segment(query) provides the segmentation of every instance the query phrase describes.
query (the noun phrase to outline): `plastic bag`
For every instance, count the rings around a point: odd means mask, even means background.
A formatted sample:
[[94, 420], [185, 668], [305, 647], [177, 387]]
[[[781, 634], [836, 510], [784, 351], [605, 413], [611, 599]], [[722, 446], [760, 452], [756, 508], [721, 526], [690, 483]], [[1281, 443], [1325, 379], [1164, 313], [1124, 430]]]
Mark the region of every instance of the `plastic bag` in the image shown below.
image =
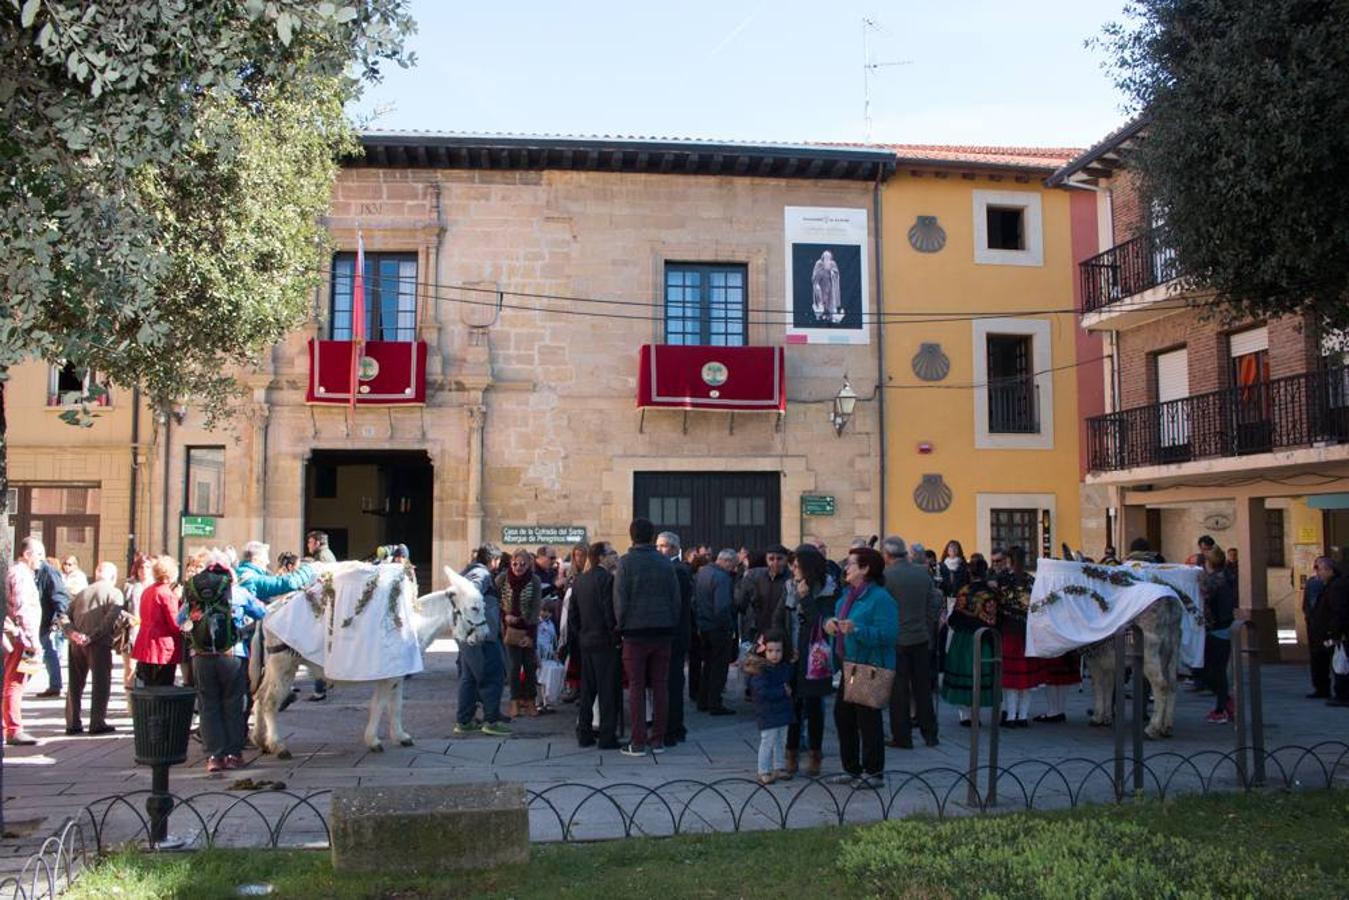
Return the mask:
[[808, 648], [806, 675], [806, 680], [823, 680], [832, 678], [833, 672], [833, 664], [831, 647], [823, 632], [821, 624], [818, 620]]
[[545, 704], [554, 705], [559, 702], [563, 686], [565, 674], [565, 665], [555, 660], [543, 660], [540, 664], [538, 678]]
[[1349, 676], [1349, 652], [1347, 652], [1344, 643], [1337, 644], [1332, 659], [1332, 667], [1335, 674], [1342, 676]]

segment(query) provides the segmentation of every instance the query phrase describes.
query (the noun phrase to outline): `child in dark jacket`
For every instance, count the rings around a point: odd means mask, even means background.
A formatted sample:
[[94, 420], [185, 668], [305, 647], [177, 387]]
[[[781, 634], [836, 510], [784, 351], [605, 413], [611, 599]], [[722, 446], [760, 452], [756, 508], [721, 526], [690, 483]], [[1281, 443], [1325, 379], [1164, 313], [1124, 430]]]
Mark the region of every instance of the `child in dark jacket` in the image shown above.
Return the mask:
[[760, 745], [758, 755], [758, 782], [764, 786], [778, 780], [788, 780], [793, 776], [785, 769], [785, 746], [788, 727], [794, 722], [794, 715], [791, 697], [792, 664], [784, 660], [784, 634], [773, 629], [766, 634], [759, 648], [761, 653], [749, 654], [744, 664], [745, 671], [751, 676], [750, 687], [758, 726], [760, 730]]

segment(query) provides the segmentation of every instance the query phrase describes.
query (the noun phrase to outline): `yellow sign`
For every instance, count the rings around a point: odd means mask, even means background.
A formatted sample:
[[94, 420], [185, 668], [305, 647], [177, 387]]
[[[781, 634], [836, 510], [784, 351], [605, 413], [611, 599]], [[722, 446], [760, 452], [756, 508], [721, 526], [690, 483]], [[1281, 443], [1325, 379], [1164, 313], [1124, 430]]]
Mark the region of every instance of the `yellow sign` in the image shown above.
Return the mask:
[[1311, 544], [1319, 542], [1319, 529], [1314, 526], [1301, 526], [1298, 531], [1297, 543]]

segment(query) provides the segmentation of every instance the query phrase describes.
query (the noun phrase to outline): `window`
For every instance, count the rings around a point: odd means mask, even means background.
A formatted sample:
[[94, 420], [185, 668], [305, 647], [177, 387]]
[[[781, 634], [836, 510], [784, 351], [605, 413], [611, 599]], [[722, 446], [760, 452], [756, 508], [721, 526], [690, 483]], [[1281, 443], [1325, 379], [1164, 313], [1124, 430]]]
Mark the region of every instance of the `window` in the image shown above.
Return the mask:
[[987, 365], [988, 429], [990, 433], [1011, 433], [1018, 434], [1037, 433], [1039, 429], [1036, 398], [1036, 387], [1032, 365], [1032, 337], [1028, 335], [1013, 335], [991, 334], [987, 336]]
[[724, 525], [729, 526], [764, 526], [766, 522], [766, 498], [760, 496], [756, 497], [723, 497], [724, 515]]
[[670, 263], [666, 265], [665, 284], [665, 343], [676, 345], [709, 346], [742, 346], [746, 344], [747, 297], [746, 286], [746, 267], [742, 265], [709, 265]]
[[1038, 524], [1040, 515], [1038, 509], [1017, 509], [995, 508], [990, 510], [990, 534], [992, 550], [1006, 550], [1017, 545], [1026, 551], [1028, 559], [1035, 559], [1038, 553]]
[[[366, 338], [370, 340], [397, 341], [412, 341], [416, 339], [417, 313], [417, 258], [415, 254], [367, 253], [364, 259], [364, 279]], [[340, 253], [335, 255], [333, 265], [330, 331], [332, 340], [352, 340], [352, 299], [355, 253]]]
[[689, 526], [692, 522], [692, 499], [688, 497], [667, 497], [651, 496], [648, 501], [648, 517], [655, 524], [663, 528]]
[[62, 557], [76, 555], [87, 572], [98, 561], [101, 488], [96, 484], [44, 485], [17, 485], [7, 491], [9, 521], [5, 523], [10, 539], [31, 535], [42, 539], [49, 555]]
[[184, 499], [184, 513], [191, 515], [223, 516], [224, 462], [224, 447], [188, 447]]
[[[95, 374], [90, 370], [77, 370], [73, 364], [67, 363], [61, 366], [52, 366], [49, 371], [47, 406], [54, 407], [78, 404], [82, 398], [89, 396], [90, 389], [99, 387]], [[89, 401], [93, 406], [109, 406], [110, 397], [105, 388]]]
[[974, 256], [976, 264], [1028, 266], [1038, 267], [1044, 264], [1042, 224], [1042, 205], [1040, 192], [1031, 190], [974, 190], [973, 195]]
[[989, 249], [1021, 251], [1025, 250], [1024, 229], [1024, 209], [1019, 207], [987, 206], [986, 210], [987, 222], [987, 245]]
[[1266, 539], [1266, 566], [1270, 568], [1286, 568], [1285, 549], [1285, 510], [1281, 508], [1265, 508]]

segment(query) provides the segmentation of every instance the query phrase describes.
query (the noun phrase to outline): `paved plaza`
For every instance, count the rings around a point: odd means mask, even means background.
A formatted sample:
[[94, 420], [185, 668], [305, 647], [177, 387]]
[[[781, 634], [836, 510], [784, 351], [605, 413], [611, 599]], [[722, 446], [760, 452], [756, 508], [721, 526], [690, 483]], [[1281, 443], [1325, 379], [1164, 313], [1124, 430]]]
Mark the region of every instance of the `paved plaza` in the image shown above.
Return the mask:
[[[495, 779], [519, 781], [550, 798], [564, 821], [585, 797], [581, 789], [553, 787], [564, 784], [603, 786], [632, 794], [663, 784], [662, 797], [688, 799], [702, 784], [728, 778], [721, 790], [733, 799], [730, 805], [710, 793], [695, 805], [707, 828], [729, 829], [740, 805], [763, 821], [741, 820], [740, 827], [773, 827], [790, 800], [752, 796], [757, 732], [735, 673], [727, 693], [739, 716], [713, 718], [689, 708], [689, 740], [658, 757], [630, 758], [617, 752], [578, 748], [574, 738], [575, 706], [561, 706], [556, 714], [515, 720], [511, 738], [451, 737], [456, 682], [452, 642], [437, 642], [427, 655], [428, 670], [406, 682], [405, 724], [417, 743], [375, 754], [361, 745], [368, 693], [351, 685], [334, 689], [323, 704], [300, 699], [278, 718], [294, 759], [284, 761], [249, 750], [247, 769], [208, 776], [200, 744], [192, 742], [187, 763], [172, 770], [172, 791], [182, 796], [229, 789], [240, 778], [284, 782], [287, 790], [301, 794], [340, 787], [394, 784], [437, 784]], [[149, 788], [150, 772], [133, 761], [131, 723], [123, 694], [116, 692], [110, 721], [119, 729], [115, 735], [65, 737], [62, 700], [25, 701], [26, 729], [41, 739], [38, 746], [6, 748], [3, 768], [6, 825], [23, 834], [3, 841], [4, 869], [13, 870], [63, 819], [101, 797]], [[1044, 770], [1030, 761], [1079, 760], [1071, 787], [1051, 778], [1040, 783], [1035, 807], [1064, 803], [1093, 763], [1113, 757], [1111, 730], [1086, 727], [1089, 689], [1070, 693], [1069, 722], [1001, 731], [1000, 765], [1022, 769], [1027, 791]], [[1349, 740], [1349, 711], [1302, 698], [1309, 687], [1304, 666], [1282, 665], [1263, 667], [1267, 748]], [[939, 772], [928, 779], [964, 797], [956, 774], [968, 764], [970, 730], [958, 727], [954, 708], [940, 706], [940, 747], [903, 750], [887, 748], [886, 767], [889, 772]], [[1174, 739], [1146, 745], [1145, 752], [1189, 756], [1213, 750], [1202, 767], [1205, 778], [1234, 745], [1234, 728], [1203, 722], [1212, 698], [1181, 691]], [[849, 795], [847, 789], [814, 789], [803, 794], [787, 816], [791, 825], [822, 824], [837, 816], [836, 798]], [[589, 803], [571, 824], [574, 837], [608, 837], [623, 830], [611, 804]], [[632, 822], [633, 832], [669, 833], [669, 817], [653, 799]], [[558, 820], [541, 807], [532, 816], [536, 839], [559, 838]], [[832, 722], [826, 727], [825, 774], [839, 771]], [[1299, 779], [1314, 783], [1325, 774], [1314, 761], [1300, 764]], [[1025, 801], [1005, 779], [998, 790], [1009, 809]], [[796, 797], [805, 783], [800, 780], [769, 789], [780, 798]], [[916, 809], [933, 809], [918, 789], [900, 801]], [[1196, 789], [1189, 774], [1181, 772], [1174, 789]], [[1341, 759], [1337, 778], [1349, 778], [1349, 759]], [[1110, 787], [1102, 769], [1094, 794]], [[232, 828], [257, 828], [241, 818]], [[1333, 766], [1338, 752], [1320, 755]], [[1034, 712], [1042, 711], [1043, 698], [1036, 696]]]

